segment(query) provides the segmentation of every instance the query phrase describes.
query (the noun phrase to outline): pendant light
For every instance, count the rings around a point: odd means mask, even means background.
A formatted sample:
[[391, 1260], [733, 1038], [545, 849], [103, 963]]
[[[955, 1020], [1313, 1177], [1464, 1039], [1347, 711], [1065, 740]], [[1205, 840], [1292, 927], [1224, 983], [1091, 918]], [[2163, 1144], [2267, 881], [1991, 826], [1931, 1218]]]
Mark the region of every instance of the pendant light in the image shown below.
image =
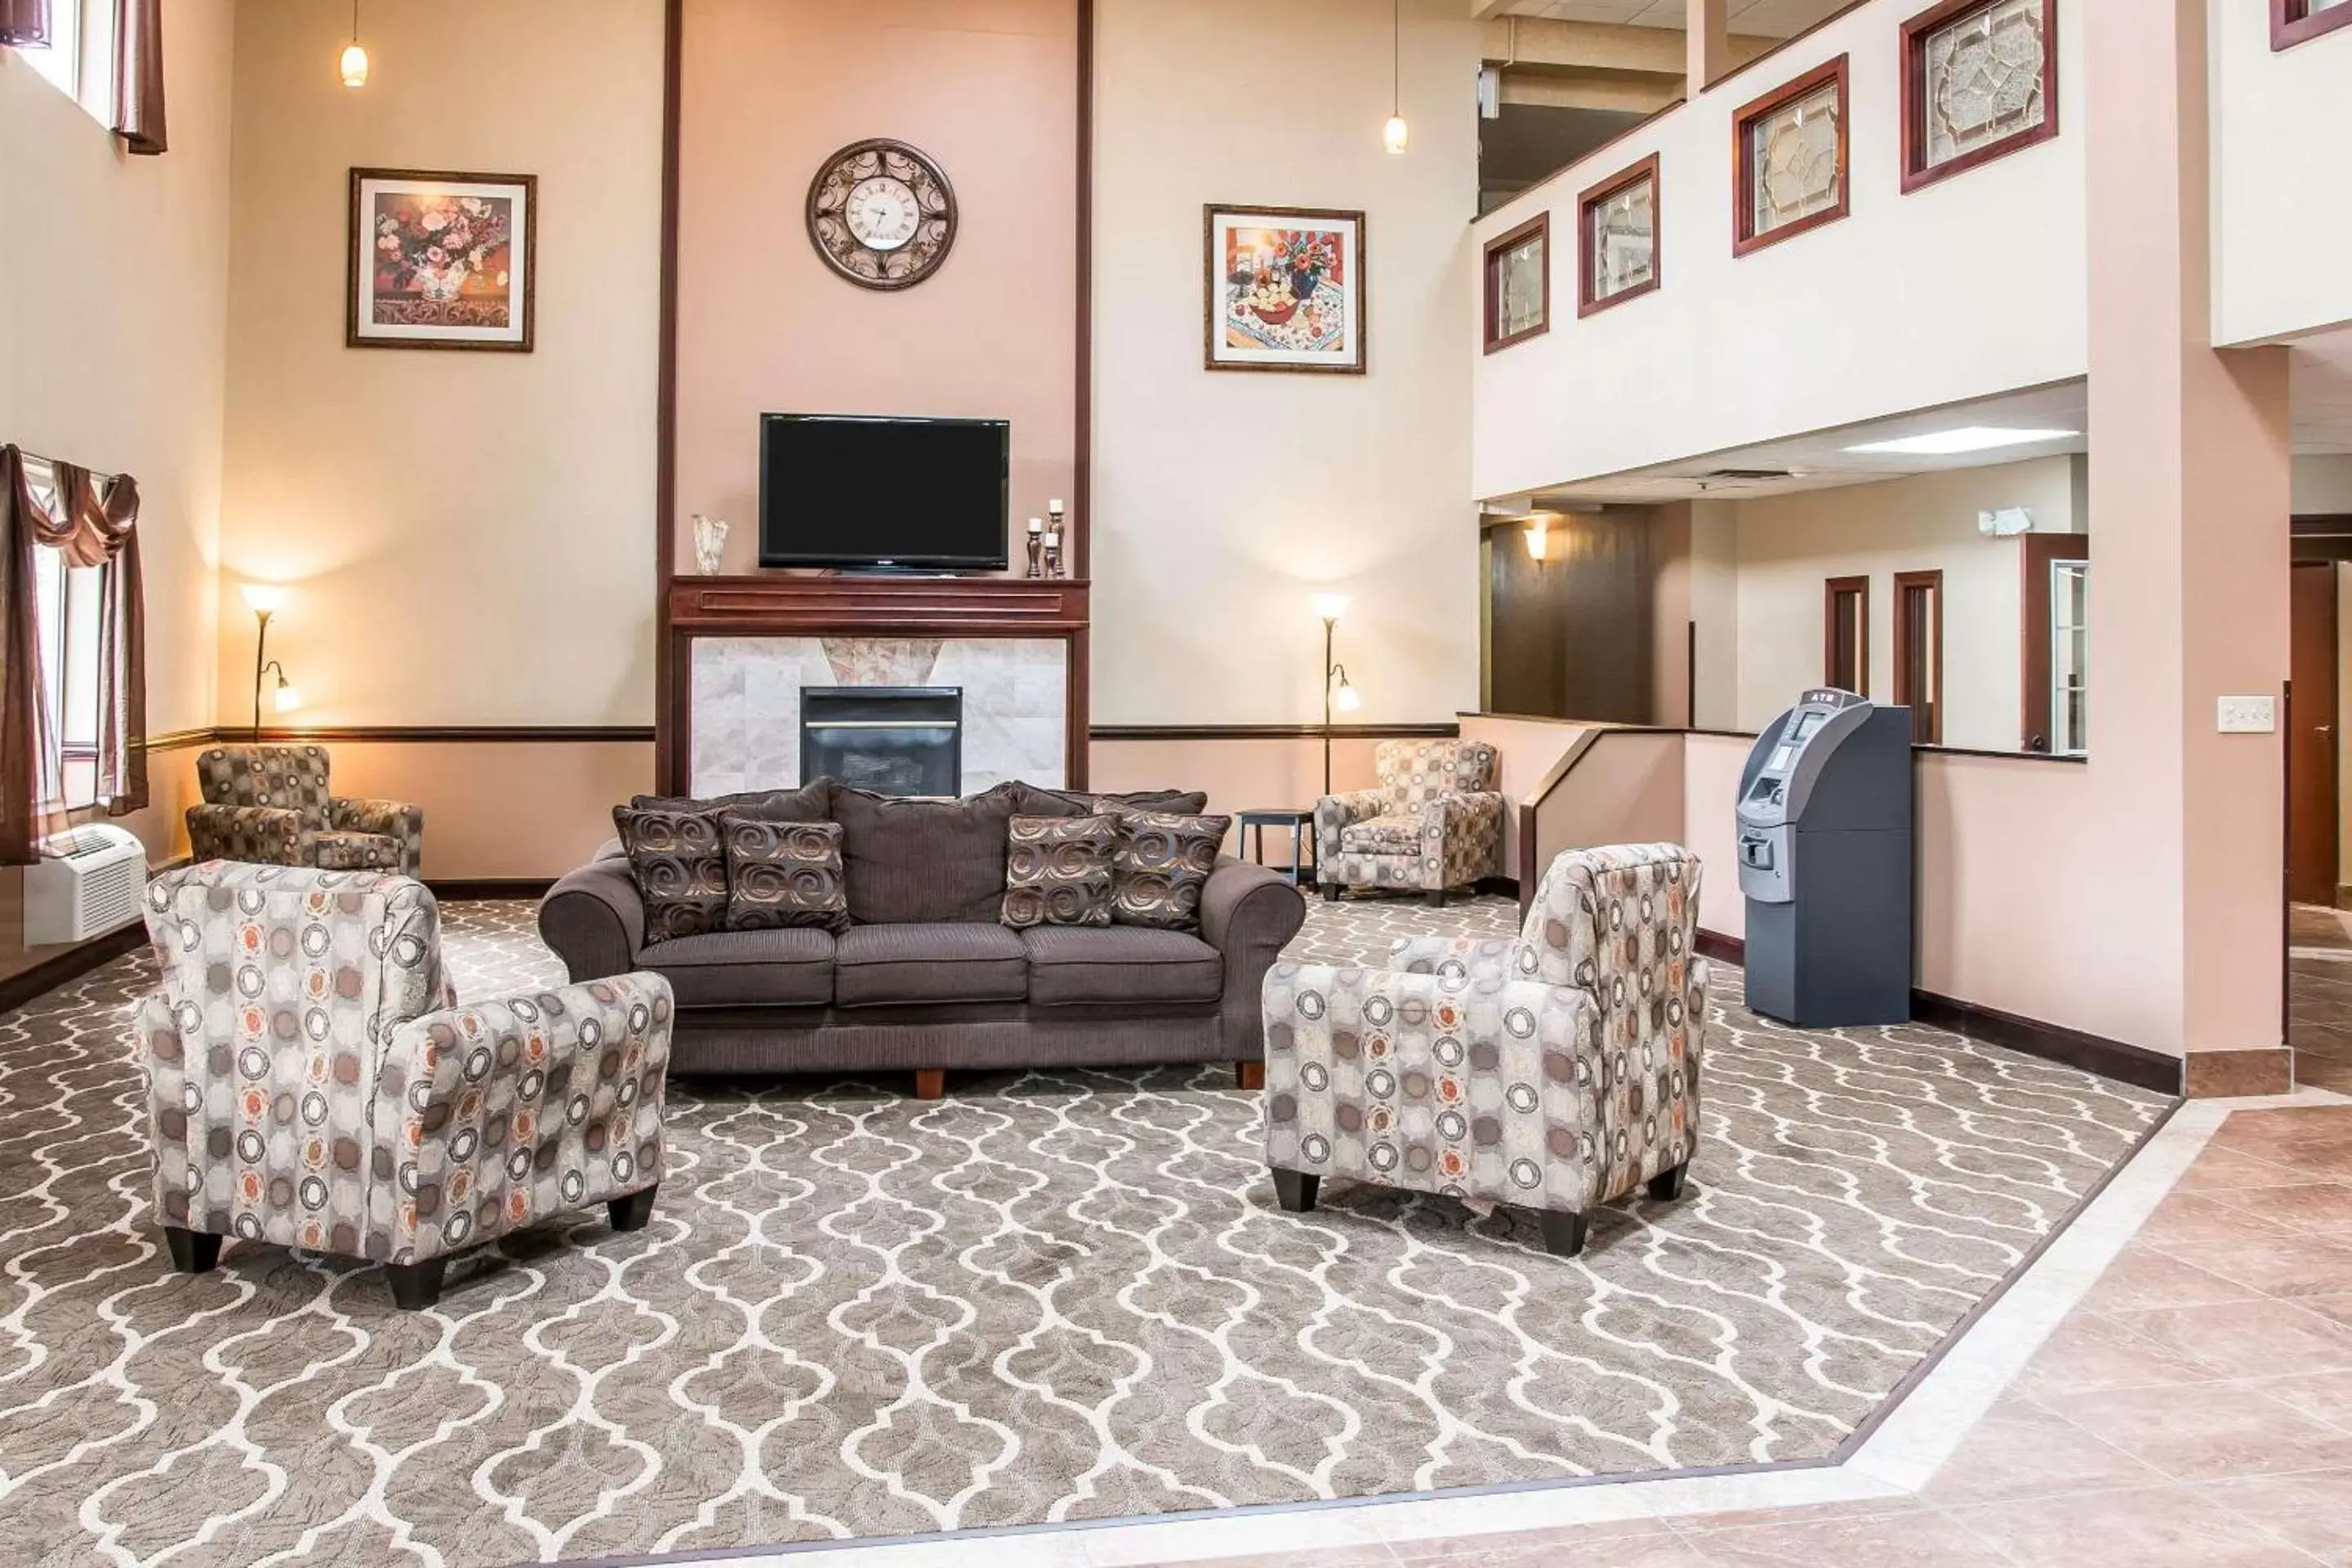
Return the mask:
[[1401, 155], [1407, 152], [1410, 132], [1408, 125], [1401, 111], [1401, 0], [1392, 0], [1392, 112], [1383, 128], [1383, 142], [1388, 153]]
[[370, 63], [368, 53], [359, 40], [359, 0], [352, 0], [352, 34], [351, 41], [341, 51], [339, 65], [341, 82], [348, 89], [363, 88], [368, 80]]

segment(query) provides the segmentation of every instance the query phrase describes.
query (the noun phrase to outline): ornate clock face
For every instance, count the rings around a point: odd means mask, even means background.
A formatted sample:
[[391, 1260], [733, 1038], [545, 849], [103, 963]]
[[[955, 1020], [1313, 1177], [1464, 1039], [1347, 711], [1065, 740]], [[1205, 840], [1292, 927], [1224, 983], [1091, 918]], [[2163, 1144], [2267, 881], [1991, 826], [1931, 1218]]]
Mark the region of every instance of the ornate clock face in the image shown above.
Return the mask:
[[811, 239], [819, 255], [848, 281], [877, 289], [902, 289], [922, 281], [940, 267], [952, 244], [956, 228], [956, 204], [944, 173], [928, 156], [900, 142], [876, 139], [842, 149], [822, 165], [812, 184], [806, 208]]

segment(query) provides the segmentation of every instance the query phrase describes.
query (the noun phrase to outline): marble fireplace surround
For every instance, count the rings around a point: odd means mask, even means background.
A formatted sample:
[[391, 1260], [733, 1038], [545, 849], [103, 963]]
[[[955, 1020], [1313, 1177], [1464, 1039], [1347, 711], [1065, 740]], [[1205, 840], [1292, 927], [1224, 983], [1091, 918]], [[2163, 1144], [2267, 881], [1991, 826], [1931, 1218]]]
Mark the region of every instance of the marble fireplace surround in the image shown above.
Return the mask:
[[801, 691], [807, 687], [951, 687], [961, 690], [961, 789], [967, 795], [1014, 778], [1055, 788], [1066, 782], [1070, 645], [1061, 638], [1025, 637], [701, 636], [689, 644], [689, 791], [698, 797], [801, 784]]

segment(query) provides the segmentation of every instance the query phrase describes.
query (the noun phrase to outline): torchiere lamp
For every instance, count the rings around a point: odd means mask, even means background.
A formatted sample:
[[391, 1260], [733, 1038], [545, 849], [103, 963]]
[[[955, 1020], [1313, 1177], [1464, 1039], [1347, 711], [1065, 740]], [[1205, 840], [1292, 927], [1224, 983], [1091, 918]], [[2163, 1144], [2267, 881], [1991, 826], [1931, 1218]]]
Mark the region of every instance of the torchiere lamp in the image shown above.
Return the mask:
[[289, 591], [282, 585], [249, 583], [241, 587], [245, 599], [257, 615], [257, 626], [252, 728], [255, 740], [258, 740], [261, 731], [262, 695], [266, 674], [274, 669], [278, 675], [274, 707], [278, 713], [296, 710], [302, 705], [299, 692], [288, 679], [281, 663], [266, 658], [267, 630], [273, 614], [286, 603]]
[[1317, 615], [1323, 620], [1325, 636], [1323, 659], [1323, 719], [1322, 731], [1324, 768], [1323, 795], [1332, 794], [1331, 741], [1332, 711], [1352, 712], [1360, 707], [1360, 698], [1349, 681], [1343, 665], [1334, 659], [1334, 639], [1336, 626], [1351, 602], [1347, 595], [1326, 593], [1315, 595], [1311, 601]]

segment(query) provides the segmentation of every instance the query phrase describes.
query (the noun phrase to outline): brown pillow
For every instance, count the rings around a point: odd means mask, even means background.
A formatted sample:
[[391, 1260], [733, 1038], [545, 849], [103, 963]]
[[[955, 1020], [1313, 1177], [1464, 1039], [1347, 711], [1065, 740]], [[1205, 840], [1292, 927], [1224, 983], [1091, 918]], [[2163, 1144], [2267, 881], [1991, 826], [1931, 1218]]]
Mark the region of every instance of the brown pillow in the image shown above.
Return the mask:
[[885, 796], [843, 785], [835, 787], [833, 817], [841, 825], [850, 915], [860, 925], [928, 922], [998, 923], [1004, 889], [1008, 826], [1014, 807], [1011, 784], [1003, 784], [978, 795], [950, 802]]
[[1206, 809], [1207, 797], [1204, 793], [1157, 790], [1112, 795], [1059, 790], [1017, 782], [1011, 786], [1015, 792], [1015, 810], [1021, 814], [1042, 816], [1081, 816], [1131, 808], [1195, 815]]
[[1115, 856], [1114, 923], [1191, 931], [1199, 927], [1202, 891], [1214, 866], [1232, 821], [1231, 817], [1121, 809], [1117, 815], [1120, 835]]
[[721, 930], [728, 902], [727, 861], [718, 813], [619, 806], [613, 814], [634, 881], [645, 906], [645, 935], [647, 944]]
[[821, 822], [830, 819], [835, 781], [826, 776], [793, 789], [748, 792], [705, 799], [638, 795], [630, 800], [631, 808], [711, 813], [731, 812], [739, 816], [777, 822]]
[[729, 811], [721, 816], [729, 887], [724, 925], [730, 931], [808, 927], [837, 931], [847, 929], [849, 919], [841, 849], [842, 828], [835, 823], [780, 822]]
[[1001, 918], [1003, 925], [1018, 930], [1036, 926], [1107, 926], [1111, 923], [1118, 826], [1111, 816], [1099, 815], [1078, 817], [1014, 816], [1010, 819], [1005, 884]]

